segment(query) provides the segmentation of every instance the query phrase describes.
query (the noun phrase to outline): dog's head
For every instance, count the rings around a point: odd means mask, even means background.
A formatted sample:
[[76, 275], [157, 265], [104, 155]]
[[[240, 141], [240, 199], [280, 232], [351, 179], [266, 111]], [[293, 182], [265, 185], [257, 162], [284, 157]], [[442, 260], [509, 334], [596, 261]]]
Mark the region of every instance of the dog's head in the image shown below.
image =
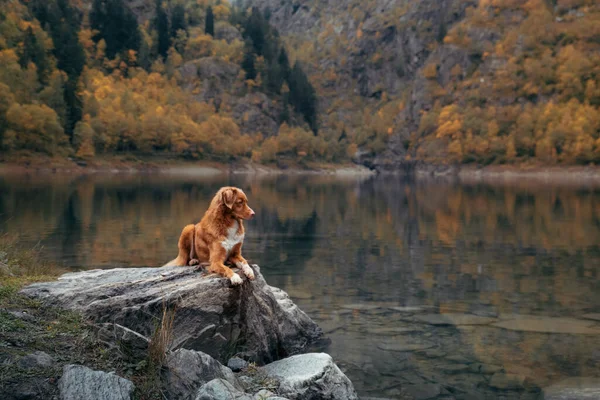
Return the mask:
[[224, 207], [225, 211], [231, 213], [234, 217], [243, 219], [245, 220], [250, 219], [256, 214], [248, 205], [248, 200], [246, 195], [241, 189], [234, 187], [222, 187], [217, 193], [212, 203], [216, 205]]

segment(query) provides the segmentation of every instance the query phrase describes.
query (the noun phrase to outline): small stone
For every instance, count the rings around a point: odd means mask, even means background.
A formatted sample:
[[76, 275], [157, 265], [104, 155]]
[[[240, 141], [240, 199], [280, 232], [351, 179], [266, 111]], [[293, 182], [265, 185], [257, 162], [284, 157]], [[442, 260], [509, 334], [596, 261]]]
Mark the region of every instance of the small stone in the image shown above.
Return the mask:
[[18, 362], [18, 366], [23, 369], [46, 368], [50, 368], [54, 365], [54, 361], [51, 356], [46, 353], [42, 351], [37, 351], [21, 358]]
[[393, 336], [407, 334], [417, 332], [422, 332], [422, 329], [417, 328], [401, 327], [382, 327], [380, 328], [368, 328], [367, 331], [368, 333], [376, 335], [389, 336]]
[[469, 364], [473, 363], [473, 360], [467, 359], [467, 358], [460, 355], [453, 355], [446, 357], [446, 360], [450, 361], [454, 363], [465, 364]]
[[449, 313], [447, 314], [429, 314], [416, 316], [415, 318], [419, 321], [433, 325], [487, 325], [497, 320], [494, 318], [483, 317], [470, 314]]
[[600, 335], [600, 327], [595, 327], [593, 322], [589, 321], [572, 318], [564, 318], [548, 317], [529, 315], [514, 315], [511, 319], [505, 320], [492, 324], [492, 326], [509, 330], [529, 332], [550, 333], [578, 334], [595, 335]]
[[437, 349], [432, 349], [434, 350], [428, 350], [421, 352], [418, 353], [421, 354], [422, 354], [429, 358], [438, 358], [446, 356], [447, 353], [441, 350]]
[[195, 399], [196, 400], [254, 400], [252, 396], [244, 393], [233, 386], [232, 384], [225, 380], [221, 379], [214, 379], [205, 384], [197, 391]]
[[502, 372], [504, 369], [500, 366], [490, 364], [476, 363], [475, 364], [471, 364], [469, 367], [470, 372], [483, 374], [488, 375], [493, 374], [497, 372]]
[[424, 350], [434, 347], [434, 344], [430, 343], [419, 343], [415, 344], [403, 343], [381, 343], [376, 346], [381, 350], [399, 352], [412, 352]]
[[496, 389], [505, 390], [519, 390], [523, 388], [525, 381], [525, 377], [520, 375], [512, 374], [508, 374], [501, 372], [497, 372], [490, 378], [489, 386]]
[[435, 398], [441, 394], [443, 389], [439, 384], [423, 384], [419, 385], [408, 385], [404, 387], [405, 392], [411, 396], [415, 400], [424, 400], [431, 399]]
[[228, 367], [234, 372], [238, 372], [244, 369], [248, 366], [248, 362], [238, 357], [234, 357], [228, 360], [227, 367]]
[[600, 321], [600, 313], [587, 313], [589, 314], [585, 314], [582, 316], [583, 318], [598, 321]]
[[254, 395], [254, 399], [257, 400], [261, 400], [276, 396], [276, 394], [268, 390], [264, 389], [262, 389]]
[[447, 365], [442, 365], [438, 366], [438, 368], [447, 374], [459, 374], [465, 372], [467, 372], [469, 369], [468, 365], [460, 364], [449, 364]]
[[377, 305], [361, 304], [349, 304], [345, 305], [340, 306], [345, 309], [347, 309], [359, 311], [369, 311], [374, 310], [379, 308], [381, 307]]
[[10, 314], [14, 317], [22, 320], [32, 322], [30, 321], [35, 321], [35, 317], [25, 312], [15, 311], [9, 311], [9, 315]]
[[390, 309], [401, 313], [414, 313], [419, 312], [423, 310], [423, 308], [419, 306], [398, 306], [396, 307], [390, 307]]
[[574, 399], [583, 400], [595, 400], [600, 399], [600, 378], [582, 377], [571, 377], [543, 389], [543, 400], [570, 400]]

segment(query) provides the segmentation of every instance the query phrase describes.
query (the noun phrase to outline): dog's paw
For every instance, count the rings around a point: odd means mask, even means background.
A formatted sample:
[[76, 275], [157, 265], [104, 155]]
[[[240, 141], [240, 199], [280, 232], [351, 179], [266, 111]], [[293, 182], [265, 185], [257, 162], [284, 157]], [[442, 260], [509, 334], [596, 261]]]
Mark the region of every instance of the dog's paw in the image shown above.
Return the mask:
[[254, 271], [252, 269], [247, 263], [243, 263], [241, 266], [241, 269], [248, 279], [253, 280], [255, 279]]
[[239, 285], [243, 283], [243, 281], [240, 276], [236, 273], [234, 273], [230, 280], [233, 285]]
[[188, 264], [190, 265], [188, 266], [192, 266], [199, 265], [199, 260], [197, 259], [191, 259]]

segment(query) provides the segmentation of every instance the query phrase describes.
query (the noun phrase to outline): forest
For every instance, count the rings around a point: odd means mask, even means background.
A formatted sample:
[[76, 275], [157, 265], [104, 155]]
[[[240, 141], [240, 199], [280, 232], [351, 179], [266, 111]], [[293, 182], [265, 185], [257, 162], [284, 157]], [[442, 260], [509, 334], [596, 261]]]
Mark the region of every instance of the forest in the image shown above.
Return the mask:
[[[373, 1], [347, 10], [359, 28], [347, 34], [326, 24], [312, 43], [279, 33], [270, 21], [270, 9], [233, 5], [223, 0], [147, 0], [145, 13], [134, 12], [123, 0], [0, 1], [0, 160], [42, 154], [53, 157], [89, 160], [107, 155], [151, 155], [160, 157], [227, 162], [244, 159], [267, 164], [283, 160], [341, 163], [356, 160], [357, 154], [381, 155], [400, 141], [403, 150], [394, 152], [401, 162], [504, 164], [587, 164], [600, 162], [600, 7], [594, 0], [482, 0], [465, 4], [464, 15], [456, 24], [427, 28], [418, 34], [436, 36], [428, 45], [426, 60], [412, 77], [401, 64], [394, 67], [399, 78], [417, 83], [399, 92], [380, 86], [368, 97], [342, 79], [341, 68], [370, 35], [383, 44], [385, 30], [416, 29], [400, 22], [406, 10], [398, 6], [381, 21], [382, 30], [369, 33], [363, 25]], [[373, 55], [363, 61], [365, 68], [384, 69], [387, 56], [375, 46]], [[426, 105], [411, 112], [417, 117], [406, 117], [412, 97], [424, 98]], [[449, 66], [445, 54], [463, 54], [466, 61]]]
[[[246, 157], [261, 162], [272, 161], [278, 156], [332, 159], [340, 153], [338, 143], [328, 143], [318, 135], [316, 93], [299, 63], [291, 64], [283, 44], [260, 11], [235, 9], [224, 2], [156, 2], [154, 15], [142, 24], [122, 0], [94, 0], [88, 12], [84, 5], [64, 0], [35, 0], [27, 2], [3, 1], [0, 17], [0, 141], [3, 152], [17, 154], [42, 153], [50, 156], [73, 157], [84, 160], [105, 154], [161, 154], [190, 159], [212, 159], [222, 161]], [[262, 93], [282, 108], [276, 117], [278, 135], [258, 131], [242, 132], [226, 101], [219, 99], [199, 99], [194, 95], [202, 90], [196, 81], [193, 90], [186, 90], [180, 71], [183, 64], [204, 58], [242, 66], [231, 95], [251, 99], [247, 94]], [[215, 30], [228, 28], [241, 35], [228, 40], [215, 38]]]

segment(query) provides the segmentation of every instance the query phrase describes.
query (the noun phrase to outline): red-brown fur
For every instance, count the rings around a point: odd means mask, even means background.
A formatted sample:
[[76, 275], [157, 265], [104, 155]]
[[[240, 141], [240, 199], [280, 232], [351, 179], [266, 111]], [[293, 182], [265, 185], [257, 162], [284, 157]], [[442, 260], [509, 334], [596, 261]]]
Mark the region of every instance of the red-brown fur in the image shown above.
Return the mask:
[[[177, 258], [170, 262], [165, 266], [183, 266], [201, 264], [208, 264], [209, 271], [231, 279], [234, 284], [240, 284], [242, 279], [224, 264], [227, 262], [240, 267], [249, 279], [255, 279], [252, 271], [248, 266], [247, 261], [242, 257], [241, 252], [243, 237], [240, 242], [232, 246], [228, 256], [226, 246], [234, 242], [228, 239], [233, 231], [237, 235], [243, 235], [245, 231], [243, 221], [252, 218], [255, 213], [248, 205], [248, 199], [241, 189], [234, 187], [223, 187], [217, 192], [204, 216], [198, 224], [185, 226], [180, 236], [178, 245], [179, 251]], [[237, 222], [237, 232], [233, 230]]]

